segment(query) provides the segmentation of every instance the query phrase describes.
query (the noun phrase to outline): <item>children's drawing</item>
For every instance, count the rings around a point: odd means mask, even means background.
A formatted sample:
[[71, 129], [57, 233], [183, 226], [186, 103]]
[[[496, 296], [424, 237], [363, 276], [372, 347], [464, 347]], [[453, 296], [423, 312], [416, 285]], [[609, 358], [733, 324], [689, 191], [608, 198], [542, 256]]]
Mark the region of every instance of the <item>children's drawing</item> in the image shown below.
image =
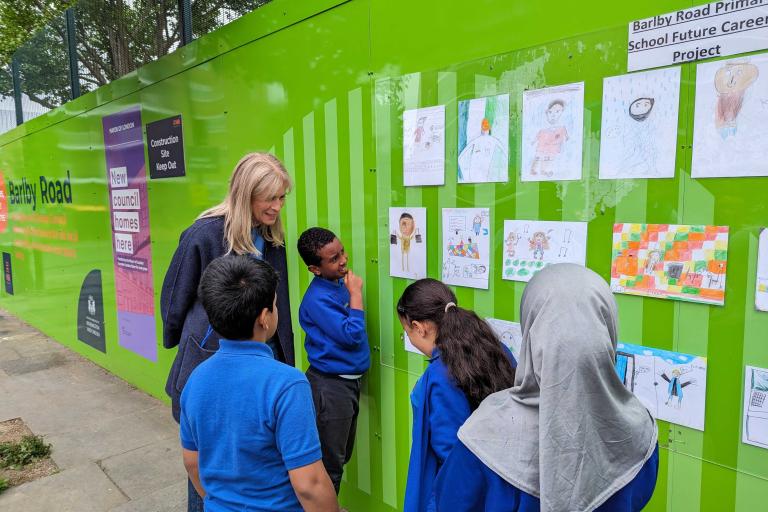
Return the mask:
[[768, 369], [750, 366], [746, 366], [745, 376], [743, 412], [743, 423], [742, 442], [763, 448], [768, 449]]
[[427, 274], [426, 208], [390, 208], [389, 213], [390, 237], [390, 276], [417, 279], [425, 278]]
[[694, 124], [692, 176], [696, 178], [715, 177], [768, 176], [768, 159], [764, 158], [768, 150], [768, 140], [765, 136], [765, 121], [768, 116], [768, 54], [760, 54], [734, 60], [706, 63], [697, 65], [696, 98]]
[[509, 94], [468, 100], [459, 102], [458, 183], [508, 182], [508, 169], [509, 109]]
[[600, 162], [599, 179], [652, 178], [674, 178], [679, 104], [680, 67], [670, 68], [605, 78], [603, 82], [603, 94]]
[[703, 431], [705, 407], [707, 359], [697, 356], [636, 345], [619, 343], [617, 348], [616, 371], [628, 389], [634, 393], [656, 418]]
[[403, 154], [404, 186], [433, 185], [444, 185], [445, 141], [445, 105], [403, 111]]
[[757, 311], [768, 311], [768, 228], [762, 228], [760, 233], [758, 247], [757, 273], [755, 303]]
[[508, 347], [514, 356], [515, 360], [519, 362], [520, 353], [522, 342], [522, 333], [520, 323], [491, 318], [486, 318], [487, 323], [488, 323], [504, 345]]
[[728, 226], [616, 223], [614, 227], [612, 252], [611, 287], [614, 292], [719, 305], [724, 304], [728, 240]]
[[504, 220], [504, 245], [502, 279], [527, 282], [540, 270], [551, 264], [567, 262], [585, 266], [587, 226], [586, 222], [529, 221], [523, 220]]
[[523, 92], [522, 160], [521, 181], [544, 181], [581, 180], [582, 170], [583, 112], [584, 86], [582, 82], [567, 85]]
[[442, 280], [447, 284], [484, 289], [488, 288], [490, 240], [490, 214], [488, 208], [445, 208], [443, 212], [442, 224], [443, 234], [443, 263]]
[[723, 139], [737, 135], [738, 118], [743, 105], [744, 95], [757, 79], [759, 75], [758, 67], [748, 62], [737, 62], [728, 62], [718, 69], [715, 75], [714, 84], [717, 94], [717, 99], [715, 113], [715, 126]]

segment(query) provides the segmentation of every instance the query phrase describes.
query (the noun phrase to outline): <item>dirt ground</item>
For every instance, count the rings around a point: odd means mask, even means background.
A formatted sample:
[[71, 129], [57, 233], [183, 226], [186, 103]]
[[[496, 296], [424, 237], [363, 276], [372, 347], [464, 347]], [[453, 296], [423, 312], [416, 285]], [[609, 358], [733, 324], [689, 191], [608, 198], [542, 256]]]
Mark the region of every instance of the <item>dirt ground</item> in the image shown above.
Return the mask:
[[[56, 473], [59, 469], [50, 457], [46, 457], [35, 461], [19, 469], [4, 468], [0, 468], [0, 479], [7, 479], [11, 487]], [[25, 436], [34, 435], [20, 417], [0, 422], [0, 443], [18, 442]]]

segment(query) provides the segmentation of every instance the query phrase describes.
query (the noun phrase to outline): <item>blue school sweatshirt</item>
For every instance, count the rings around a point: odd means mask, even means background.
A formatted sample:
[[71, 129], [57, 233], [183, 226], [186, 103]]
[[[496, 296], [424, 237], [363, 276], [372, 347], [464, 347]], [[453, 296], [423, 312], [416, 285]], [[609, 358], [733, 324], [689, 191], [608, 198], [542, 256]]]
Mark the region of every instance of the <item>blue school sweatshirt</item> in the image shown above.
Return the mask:
[[[536, 512], [540, 511], [540, 500], [509, 483], [489, 468], [459, 441], [445, 462], [438, 475], [434, 488], [437, 511], [464, 512]], [[640, 512], [652, 497], [656, 484], [658, 469], [658, 445], [653, 454], [644, 464], [634, 479], [596, 508], [594, 512]]]
[[365, 326], [365, 316], [362, 310], [349, 308], [350, 295], [342, 280], [335, 282], [316, 276], [310, 284], [302, 300], [299, 310], [299, 322], [306, 334], [305, 347], [310, 365], [323, 373], [338, 375], [357, 375], [365, 373], [370, 368], [370, 351]]
[[[435, 348], [427, 368], [415, 385], [411, 395], [413, 414], [412, 442], [406, 486], [404, 508], [404, 512], [431, 512], [435, 510], [433, 487], [436, 478], [441, 467], [458, 441], [457, 431], [472, 413], [469, 401], [450, 375], [447, 368], [440, 358], [440, 350]], [[505, 352], [514, 368], [518, 365], [508, 348], [504, 346]]]

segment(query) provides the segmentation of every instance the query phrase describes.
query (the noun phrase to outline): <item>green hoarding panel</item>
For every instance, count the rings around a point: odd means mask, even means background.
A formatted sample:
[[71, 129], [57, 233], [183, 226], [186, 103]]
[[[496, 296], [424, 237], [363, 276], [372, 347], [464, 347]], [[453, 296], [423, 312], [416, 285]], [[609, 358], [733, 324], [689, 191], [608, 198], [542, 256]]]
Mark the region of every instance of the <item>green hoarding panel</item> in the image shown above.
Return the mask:
[[[647, 510], [762, 510], [768, 490], [768, 451], [740, 443], [744, 365], [768, 367], [768, 314], [754, 311], [758, 229], [768, 224], [768, 178], [690, 179], [696, 67], [683, 64], [675, 178], [655, 180], [598, 180], [603, 78], [626, 73], [627, 22], [692, 6], [690, 2], [656, 0], [639, 4], [485, 1], [476, 3], [398, 0], [304, 1], [275, 0], [254, 13], [138, 71], [136, 75], [96, 91], [0, 137], [0, 182], [37, 186], [38, 203], [10, 204], [4, 231], [0, 207], [0, 252], [9, 253], [13, 275], [13, 296], [0, 289], [0, 305], [129, 382], [161, 398], [174, 351], [162, 349], [158, 291], [181, 232], [204, 209], [222, 200], [233, 165], [246, 151], [271, 150], [285, 162], [297, 185], [285, 204], [290, 289], [296, 334], [299, 300], [311, 277], [293, 248], [298, 234], [311, 225], [328, 226], [339, 234], [350, 255], [350, 266], [364, 278], [373, 365], [364, 384], [355, 454], [346, 471], [341, 500], [352, 510], [387, 511], [402, 508], [411, 436], [410, 390], [425, 367], [425, 359], [405, 350], [393, 306], [408, 281], [389, 277], [389, 206], [427, 207], [428, 275], [439, 279], [442, 265], [439, 248], [442, 207], [490, 207], [492, 252], [490, 290], [456, 289], [460, 304], [488, 317], [517, 320], [524, 283], [501, 280], [504, 219], [568, 220], [588, 222], [587, 266], [610, 278], [612, 229], [615, 222], [723, 225], [730, 228], [726, 301], [723, 307], [618, 294], [621, 340], [707, 357], [708, 373], [704, 432], [660, 422], [661, 466], [656, 493]], [[153, 276], [157, 362], [120, 343], [108, 180], [102, 119], [138, 106], [144, 124], [182, 115], [186, 176], [146, 181]], [[520, 182], [522, 93], [526, 90], [583, 81], [585, 90], [583, 179], [570, 182]], [[457, 185], [458, 102], [473, 97], [510, 93], [510, 182], [496, 184]], [[446, 178], [444, 187], [403, 187], [402, 110], [439, 104], [446, 105]], [[72, 202], [41, 203], [40, 180], [63, 182], [69, 176]], [[95, 325], [102, 321], [103, 337], [82, 334], [89, 302], [81, 290], [102, 290], [93, 300]]]

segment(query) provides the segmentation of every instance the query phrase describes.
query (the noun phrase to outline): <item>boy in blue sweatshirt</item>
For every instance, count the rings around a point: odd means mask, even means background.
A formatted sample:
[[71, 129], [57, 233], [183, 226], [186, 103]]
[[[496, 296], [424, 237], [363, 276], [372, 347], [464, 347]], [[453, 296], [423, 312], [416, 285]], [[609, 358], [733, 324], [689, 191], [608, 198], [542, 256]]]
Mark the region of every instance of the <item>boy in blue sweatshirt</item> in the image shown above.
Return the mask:
[[305, 347], [310, 365], [306, 374], [311, 386], [324, 465], [338, 494], [344, 466], [350, 459], [354, 443], [361, 385], [360, 380], [370, 366], [370, 352], [365, 326], [362, 292], [363, 280], [347, 268], [348, 259], [340, 240], [330, 230], [314, 227], [302, 233], [297, 244], [300, 255], [314, 277], [304, 296], [299, 309], [299, 322], [306, 334]]
[[181, 393], [180, 434], [184, 463], [191, 481], [204, 501], [205, 512], [216, 512], [248, 510], [338, 512], [337, 499], [331, 482], [321, 462], [322, 455], [315, 422], [307, 413], [313, 406], [310, 385], [300, 371], [275, 360], [271, 348], [265, 343], [274, 335], [279, 320], [276, 298], [278, 276], [271, 266], [248, 255], [229, 255], [212, 260], [202, 275], [198, 293], [212, 327], [226, 339], [221, 339], [218, 351], [194, 370]]

